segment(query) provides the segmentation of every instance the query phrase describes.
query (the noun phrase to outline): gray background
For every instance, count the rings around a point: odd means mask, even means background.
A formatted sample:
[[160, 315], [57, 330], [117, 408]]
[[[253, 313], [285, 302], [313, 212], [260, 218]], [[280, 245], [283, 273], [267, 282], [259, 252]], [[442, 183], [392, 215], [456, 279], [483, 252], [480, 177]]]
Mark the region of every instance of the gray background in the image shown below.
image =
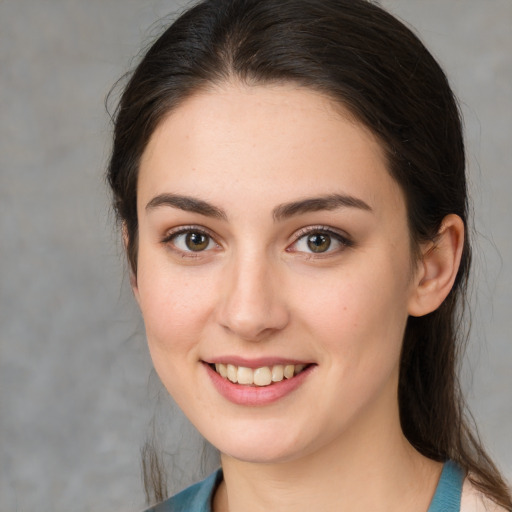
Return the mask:
[[[77, 511], [138, 510], [144, 505], [139, 473], [139, 449], [151, 429], [166, 431], [166, 450], [172, 454], [181, 445], [172, 478], [176, 488], [185, 485], [200, 474], [199, 442], [164, 393], [160, 392], [146, 353], [142, 324], [128, 288], [122, 257], [102, 178], [109, 149], [109, 121], [103, 106], [104, 97], [115, 80], [131, 67], [131, 59], [163, 26], [156, 20], [176, 9], [177, 2], [157, 0], [0, 0], [0, 485], [0, 511]], [[446, 68], [461, 101], [466, 123], [470, 172], [474, 199], [477, 250], [472, 339], [463, 379], [483, 437], [509, 479], [512, 475], [512, 336], [512, 244], [511, 240], [512, 141], [512, 0], [387, 0], [382, 3], [416, 29]], [[154, 410], [160, 411], [152, 422]]]

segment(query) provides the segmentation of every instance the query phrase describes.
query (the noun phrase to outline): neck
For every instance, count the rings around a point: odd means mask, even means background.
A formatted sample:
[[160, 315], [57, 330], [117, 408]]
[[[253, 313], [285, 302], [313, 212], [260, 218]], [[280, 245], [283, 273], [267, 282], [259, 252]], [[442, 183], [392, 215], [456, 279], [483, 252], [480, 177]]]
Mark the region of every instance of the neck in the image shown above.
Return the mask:
[[214, 512], [261, 512], [271, 510], [283, 512], [295, 512], [321, 510], [326, 512], [361, 511], [385, 512], [394, 511], [423, 512], [427, 510], [435, 490], [442, 466], [422, 456], [405, 440], [400, 427], [397, 413], [387, 424], [367, 422], [366, 428], [359, 423], [331, 442], [300, 457], [275, 463], [258, 463], [241, 461], [225, 455], [221, 456], [224, 479], [215, 497]]

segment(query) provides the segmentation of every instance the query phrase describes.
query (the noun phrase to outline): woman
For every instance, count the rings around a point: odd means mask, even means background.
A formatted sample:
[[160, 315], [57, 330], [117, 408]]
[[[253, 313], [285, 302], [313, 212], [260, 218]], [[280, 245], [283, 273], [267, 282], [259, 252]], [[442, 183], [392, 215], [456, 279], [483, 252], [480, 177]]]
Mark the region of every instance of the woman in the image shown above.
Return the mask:
[[470, 263], [464, 151], [458, 108], [443, 72], [419, 40], [407, 28], [376, 5], [362, 0], [212, 0], [201, 2], [182, 15], [150, 48], [126, 86], [116, 115], [114, 143], [108, 175], [123, 232], [134, 293], [143, 314], [151, 357], [163, 384], [199, 431], [221, 452], [222, 470], [153, 510], [221, 511], [256, 510], [387, 510], [428, 511], [512, 510], [509, 490], [467, 422], [455, 371], [463, 335], [460, 324]]

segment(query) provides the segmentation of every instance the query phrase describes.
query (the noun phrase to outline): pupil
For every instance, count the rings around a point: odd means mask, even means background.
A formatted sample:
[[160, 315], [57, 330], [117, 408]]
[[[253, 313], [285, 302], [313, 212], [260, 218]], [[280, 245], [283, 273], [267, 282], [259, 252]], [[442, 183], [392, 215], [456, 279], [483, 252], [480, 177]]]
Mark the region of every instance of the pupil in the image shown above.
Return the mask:
[[321, 252], [325, 252], [330, 246], [331, 241], [329, 235], [319, 234], [313, 234], [308, 239], [308, 246], [310, 250], [317, 253]]
[[186, 235], [186, 244], [189, 249], [193, 251], [199, 251], [203, 250], [207, 247], [208, 243], [208, 238], [206, 235], [199, 233], [190, 233]]

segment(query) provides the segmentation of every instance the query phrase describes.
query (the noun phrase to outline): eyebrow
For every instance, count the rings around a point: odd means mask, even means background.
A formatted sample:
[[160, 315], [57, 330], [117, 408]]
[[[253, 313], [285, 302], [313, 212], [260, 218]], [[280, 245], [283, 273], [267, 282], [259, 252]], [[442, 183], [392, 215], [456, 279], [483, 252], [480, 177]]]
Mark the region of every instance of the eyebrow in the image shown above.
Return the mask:
[[193, 197], [166, 193], [154, 197], [146, 206], [146, 210], [151, 210], [163, 206], [168, 206], [214, 218], [222, 220], [227, 220], [227, 216], [224, 210], [214, 206], [207, 202]]
[[370, 212], [374, 211], [367, 203], [360, 199], [349, 195], [335, 194], [330, 195], [308, 198], [283, 204], [276, 207], [273, 212], [274, 220], [278, 221], [283, 220], [296, 215], [324, 210], [330, 211], [341, 208], [355, 208]]
[[[273, 217], [275, 221], [281, 221], [296, 215], [324, 210], [330, 211], [341, 208], [355, 208], [366, 211], [372, 212], [373, 210], [367, 203], [360, 199], [349, 195], [335, 194], [303, 199], [279, 205], [273, 210]], [[146, 206], [146, 210], [152, 210], [163, 206], [167, 206], [183, 210], [222, 220], [227, 220], [227, 215], [224, 210], [205, 201], [197, 198], [169, 193], [156, 195]]]

